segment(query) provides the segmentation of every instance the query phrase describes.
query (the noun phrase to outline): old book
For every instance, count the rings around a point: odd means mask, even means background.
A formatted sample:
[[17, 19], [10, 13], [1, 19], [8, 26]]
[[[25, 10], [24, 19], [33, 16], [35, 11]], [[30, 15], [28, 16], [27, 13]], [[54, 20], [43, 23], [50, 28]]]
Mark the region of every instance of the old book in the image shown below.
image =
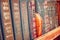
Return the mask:
[[48, 5], [47, 1], [44, 1], [43, 6], [44, 4], [44, 26], [45, 26], [43, 31], [45, 32], [43, 33], [49, 32], [51, 29], [50, 23], [50, 19], [49, 14], [47, 10], [48, 9]]
[[1, 15], [1, 18], [2, 22], [1, 20], [3, 29], [4, 36], [4, 40], [14, 40], [13, 32], [12, 23], [11, 19], [10, 10], [9, 0], [1, 0], [1, 10], [0, 8], [1, 12], [0, 11]]
[[58, 16], [58, 24], [60, 27], [60, 1], [58, 0], [56, 2], [56, 12]]
[[21, 20], [20, 16], [21, 18], [20, 13], [20, 7], [19, 0], [10, 0], [10, 3], [11, 13], [13, 25], [15, 37], [15, 40], [22, 40], [22, 36], [21, 25]]
[[41, 31], [42, 29], [42, 34], [46, 33], [45, 32], [45, 22], [44, 15], [45, 17], [44, 8], [44, 0], [36, 0], [36, 10], [40, 15], [42, 19], [42, 27]]
[[20, 7], [21, 5], [21, 17], [22, 25], [23, 37], [24, 40], [30, 40], [29, 29], [28, 18], [27, 6], [27, 0], [20, 0], [20, 5], [21, 3]]
[[[2, 37], [1, 23], [0, 23], [0, 40], [3, 40], [3, 37]], [[1, 22], [1, 21], [0, 21]]]
[[44, 16], [45, 22], [44, 21], [45, 25], [45, 32], [48, 32], [53, 29], [57, 27], [55, 26], [58, 26], [58, 22], [57, 17], [58, 19], [56, 12], [56, 1], [48, 1], [46, 0], [44, 4], [44, 12], [45, 18]]
[[[50, 26], [51, 30], [55, 28], [55, 24], [54, 26], [55, 22], [54, 19], [55, 21], [55, 12], [56, 14], [55, 9], [55, 3], [52, 1], [48, 1], [47, 4], [48, 2], [48, 6], [47, 11], [50, 18], [50, 24], [51, 28]], [[54, 5], [54, 6], [53, 7], [53, 5]]]
[[28, 20], [29, 18], [29, 23], [30, 31], [31, 39], [35, 39], [37, 37], [36, 28], [35, 19], [35, 15], [34, 14], [36, 13], [35, 10], [36, 12], [35, 7], [35, 0], [29, 0], [28, 5], [28, 18], [29, 16]]
[[56, 12], [56, 1], [48, 1], [48, 9], [47, 10], [50, 17], [50, 20], [51, 30], [57, 27], [58, 25], [58, 16]]

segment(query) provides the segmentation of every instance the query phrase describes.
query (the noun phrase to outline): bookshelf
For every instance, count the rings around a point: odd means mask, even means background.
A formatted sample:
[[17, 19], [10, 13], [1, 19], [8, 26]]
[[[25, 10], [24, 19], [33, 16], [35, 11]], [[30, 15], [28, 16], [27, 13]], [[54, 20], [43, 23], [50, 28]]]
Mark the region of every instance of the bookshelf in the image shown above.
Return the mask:
[[1, 39], [6, 40], [53, 40], [59, 36], [60, 36], [60, 26], [57, 25], [60, 25], [60, 1], [58, 0], [57, 1], [53, 0], [55, 1], [49, 0], [50, 1], [46, 0], [39, 0], [41, 1], [37, 0], [0, 0], [0, 26], [1, 24], [0, 29], [0, 40], [3, 40]]
[[35, 39], [33, 40], [52, 40], [58, 36], [60, 35], [60, 26], [51, 31]]

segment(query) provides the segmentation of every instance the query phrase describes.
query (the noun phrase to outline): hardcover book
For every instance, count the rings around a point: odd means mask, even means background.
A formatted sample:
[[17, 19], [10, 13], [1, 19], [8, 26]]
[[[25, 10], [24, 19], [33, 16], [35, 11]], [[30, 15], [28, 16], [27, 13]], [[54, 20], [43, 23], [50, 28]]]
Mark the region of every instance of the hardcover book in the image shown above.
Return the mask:
[[35, 15], [34, 14], [36, 13], [35, 10], [36, 12], [35, 7], [35, 0], [29, 0], [28, 5], [28, 11], [29, 23], [30, 30], [31, 34], [30, 32], [31, 38], [31, 39], [35, 39], [37, 37], [36, 28], [35, 19]]
[[50, 18], [50, 22], [51, 30], [57, 27], [58, 25], [58, 16], [56, 12], [56, 1], [48, 1], [48, 6], [47, 10]]
[[58, 0], [56, 2], [56, 12], [58, 16], [58, 26], [60, 26], [60, 1]]
[[22, 40], [22, 35], [21, 24], [21, 20], [20, 16], [21, 18], [20, 13], [20, 7], [19, 0], [10, 0], [10, 5], [12, 18], [13, 25], [15, 37], [15, 40]]
[[50, 23], [50, 19], [48, 11], [47, 12], [48, 5], [47, 1], [44, 1], [44, 26], [45, 26], [43, 31], [45, 32], [43, 33], [49, 32], [51, 29]]
[[27, 6], [27, 0], [20, 0], [20, 5], [21, 3], [20, 7], [21, 5], [21, 17], [22, 25], [23, 37], [24, 40], [30, 40], [29, 29], [28, 19], [28, 15]]
[[14, 40], [13, 32], [12, 23], [11, 19], [10, 10], [9, 0], [1, 0], [1, 10], [0, 8], [1, 12], [1, 16], [2, 24], [3, 30], [2, 28], [4, 35], [4, 39], [7, 40]]
[[[44, 24], [44, 6], [43, 3], [44, 3], [44, 0], [36, 0], [36, 10], [39, 14], [42, 19], [42, 26], [41, 26], [42, 27], [41, 30], [43, 31], [41, 33], [44, 34], [44, 28], [45, 28], [45, 24]], [[40, 24], [41, 25], [41, 24]]]
[[57, 21], [58, 18], [56, 12], [56, 1], [45, 1], [44, 6], [44, 12], [45, 18], [44, 16], [45, 22], [44, 20], [45, 26], [45, 32], [48, 32], [53, 29], [57, 27], [55, 26], [58, 26], [58, 19]]

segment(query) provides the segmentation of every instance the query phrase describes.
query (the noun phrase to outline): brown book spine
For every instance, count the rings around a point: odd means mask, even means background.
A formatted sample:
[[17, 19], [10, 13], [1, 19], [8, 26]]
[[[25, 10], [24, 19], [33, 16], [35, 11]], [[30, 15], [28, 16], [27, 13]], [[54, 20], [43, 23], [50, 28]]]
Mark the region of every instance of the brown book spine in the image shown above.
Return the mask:
[[19, 5], [20, 7], [19, 3], [19, 0], [11, 0], [12, 13], [14, 24], [14, 28], [16, 40], [22, 40], [22, 36], [21, 25], [20, 14], [20, 10]]
[[28, 15], [27, 8], [27, 1], [26, 0], [22, 0], [20, 1], [21, 5], [21, 12], [22, 24], [23, 35], [23, 39], [26, 40], [30, 40], [29, 31], [28, 19]]
[[7, 40], [14, 40], [13, 31], [12, 27], [11, 18], [10, 11], [9, 0], [1, 0], [1, 11], [2, 21], [4, 33], [4, 39]]

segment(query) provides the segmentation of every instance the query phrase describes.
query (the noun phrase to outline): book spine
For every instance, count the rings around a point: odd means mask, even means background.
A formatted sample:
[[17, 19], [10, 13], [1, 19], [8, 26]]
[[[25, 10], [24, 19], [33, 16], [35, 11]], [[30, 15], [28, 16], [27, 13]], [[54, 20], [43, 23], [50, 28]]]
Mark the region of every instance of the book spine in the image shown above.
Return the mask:
[[36, 0], [36, 10], [40, 15], [42, 19], [42, 27], [41, 31], [42, 29], [42, 34], [46, 33], [44, 32], [45, 30], [44, 31], [45, 26], [44, 21], [44, 4], [43, 6], [44, 1], [42, 0]]
[[[1, 26], [2, 28], [1, 23], [1, 12], [0, 15], [0, 40], [3, 40], [2, 33], [2, 29]], [[0, 13], [1, 11], [1, 0], [0, 2]]]
[[11, 19], [10, 10], [9, 0], [1, 0], [1, 14], [2, 24], [4, 35], [4, 40], [14, 40], [13, 32]]
[[51, 2], [54, 2], [52, 1], [48, 1], [48, 9], [47, 7], [48, 14], [50, 18], [50, 24], [51, 28], [50, 26], [51, 30], [55, 28], [55, 26], [54, 23], [55, 25], [54, 19], [55, 21], [54, 15], [55, 17], [55, 9], [53, 5], [55, 4]]
[[0, 40], [3, 40], [2, 36], [1, 25], [0, 23]]
[[28, 19], [29, 23], [28, 21], [29, 25], [29, 27], [30, 31], [29, 29], [30, 33], [30, 39], [32, 40], [33, 38], [32, 31], [33, 33], [32, 29], [33, 25], [33, 19], [32, 21], [33, 17], [32, 10], [31, 9], [30, 2], [29, 0], [27, 4], [28, 8]]
[[55, 27], [58, 27], [58, 15], [60, 14], [57, 13], [56, 4], [55, 2], [55, 21], [56, 19], [55, 23]]
[[60, 1], [58, 0], [56, 2], [56, 10], [58, 17], [58, 27], [60, 24]]
[[11, 0], [11, 9], [12, 11], [11, 10], [12, 14], [11, 12], [12, 16], [13, 21], [12, 19], [13, 23], [13, 25], [14, 27], [13, 26], [15, 35], [15, 40], [22, 40], [22, 36], [21, 25], [20, 14], [20, 10], [19, 5], [20, 7], [19, 2], [19, 0]]
[[45, 33], [50, 31], [51, 30], [50, 26], [51, 28], [50, 23], [50, 18], [47, 10], [48, 6], [48, 4], [46, 0], [44, 3], [44, 22], [45, 26], [44, 29]]
[[26, 40], [30, 40], [29, 29], [28, 21], [28, 17], [27, 6], [27, 0], [20, 0], [21, 6], [21, 14], [22, 22], [23, 34], [23, 39]]
[[35, 39], [37, 37], [36, 28], [35, 20], [35, 16], [34, 15], [36, 10], [35, 9], [35, 0], [30, 0], [29, 2], [29, 6], [30, 10], [29, 8], [30, 12], [31, 10], [30, 15], [31, 15], [30, 18], [31, 19], [30, 24], [31, 33], [32, 39]]
[[56, 1], [48, 1], [48, 13], [50, 17], [50, 22], [51, 30], [57, 27], [58, 25], [58, 17], [56, 11]]

